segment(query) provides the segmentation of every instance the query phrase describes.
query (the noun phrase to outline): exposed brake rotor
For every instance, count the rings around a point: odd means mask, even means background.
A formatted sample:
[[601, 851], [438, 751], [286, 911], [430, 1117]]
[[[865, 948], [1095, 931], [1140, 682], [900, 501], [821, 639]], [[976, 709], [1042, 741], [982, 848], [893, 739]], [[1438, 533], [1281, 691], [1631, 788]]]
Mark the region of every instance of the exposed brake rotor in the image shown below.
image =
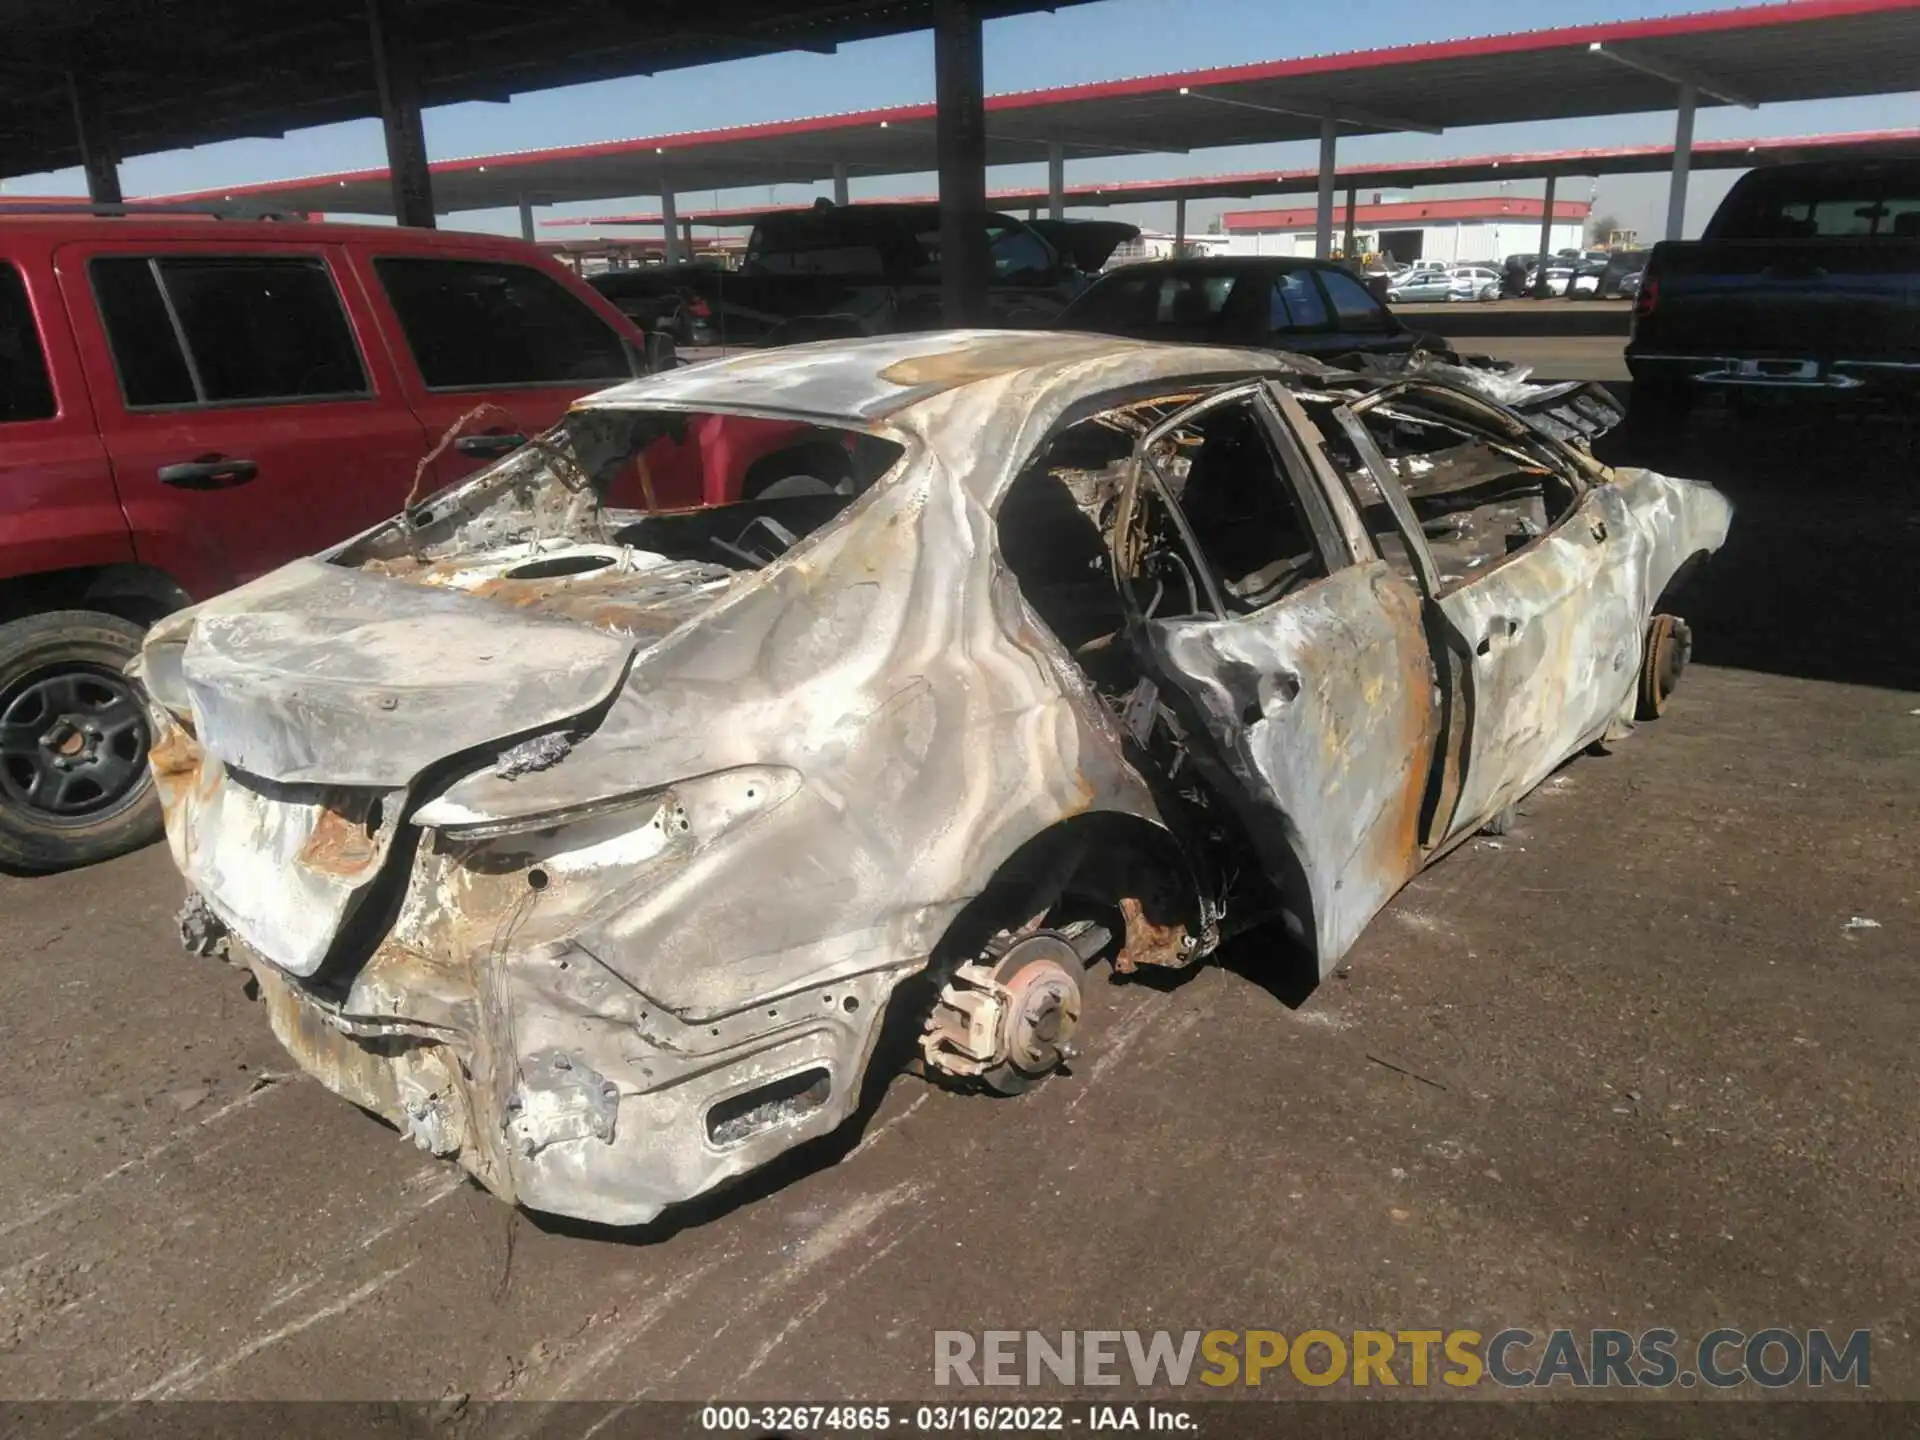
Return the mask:
[[981, 959], [961, 965], [940, 992], [921, 1038], [922, 1055], [930, 1069], [1010, 1095], [1029, 1089], [1076, 1053], [1071, 1043], [1081, 1012], [1080, 978], [1088, 956], [1099, 952], [1111, 937], [1103, 926], [1077, 925], [1067, 930], [1041, 930], [1019, 937], [997, 936]]

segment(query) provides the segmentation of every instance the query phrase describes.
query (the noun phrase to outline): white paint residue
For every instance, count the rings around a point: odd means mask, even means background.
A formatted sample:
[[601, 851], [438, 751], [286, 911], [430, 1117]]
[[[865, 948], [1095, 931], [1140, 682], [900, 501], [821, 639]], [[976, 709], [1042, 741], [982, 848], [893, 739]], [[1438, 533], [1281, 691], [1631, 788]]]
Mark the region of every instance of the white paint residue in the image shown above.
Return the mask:
[[164, 1400], [184, 1395], [221, 1376], [268, 1348], [361, 1305], [412, 1267], [410, 1261], [363, 1284], [330, 1305], [251, 1340], [209, 1367], [203, 1356], [190, 1359], [135, 1393], [129, 1400], [97, 1415], [62, 1438], [67, 1440], [112, 1421], [138, 1403], [151, 1400]]
[[927, 1101], [932, 1092], [926, 1089], [897, 1115], [873, 1127], [846, 1156], [846, 1161], [851, 1161], [876, 1143], [888, 1133], [903, 1123]]
[[230, 1115], [250, 1107], [286, 1080], [299, 1077], [263, 1071], [255, 1077], [254, 1089], [201, 1118], [192, 1129], [176, 1136], [123, 1163], [85, 1183], [76, 1190], [57, 1196], [26, 1213], [0, 1225], [0, 1237], [13, 1233], [63, 1209], [100, 1188], [117, 1177], [149, 1164], [193, 1139], [197, 1131], [208, 1128]]
[[903, 1233], [879, 1248], [833, 1284], [822, 1289], [816, 1297], [792, 1316], [778, 1332], [759, 1347], [754, 1356], [740, 1371], [737, 1380], [743, 1381], [753, 1374], [799, 1329], [808, 1323], [835, 1295], [898, 1247], [908, 1237]]
[[1089, 1068], [1085, 1082], [1069, 1102], [1066, 1109], [1070, 1114], [1124, 1056], [1125, 1052], [1160, 1012], [1152, 998], [1143, 1002], [1111, 1029], [1105, 1047]]

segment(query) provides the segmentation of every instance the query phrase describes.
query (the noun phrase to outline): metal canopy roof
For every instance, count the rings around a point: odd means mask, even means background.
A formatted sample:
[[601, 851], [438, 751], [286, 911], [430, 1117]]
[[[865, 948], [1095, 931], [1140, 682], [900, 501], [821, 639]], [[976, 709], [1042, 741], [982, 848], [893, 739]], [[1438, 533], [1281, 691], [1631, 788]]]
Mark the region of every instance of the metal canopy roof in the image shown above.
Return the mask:
[[[1674, 156], [1670, 145], [1497, 154], [1415, 161], [1345, 165], [1338, 169], [1337, 186], [1361, 189], [1408, 189], [1435, 185], [1576, 176], [1666, 172]], [[1695, 142], [1692, 152], [1693, 170], [1734, 169], [1804, 160], [1844, 160], [1920, 154], [1920, 128], [1811, 136]], [[1298, 169], [1070, 185], [1064, 192], [1067, 204], [1081, 208], [1190, 199], [1244, 198], [1315, 191], [1317, 170]], [[806, 204], [679, 211], [678, 219], [698, 226], [749, 226], [761, 215], [808, 208]], [[542, 228], [661, 225], [663, 217], [657, 211], [542, 220]], [[1049, 195], [1044, 187], [999, 188], [988, 195], [994, 208], [1014, 211], [1046, 205]], [[931, 203], [935, 197], [916, 196], [858, 203]]]
[[[1446, 128], [1673, 109], [1680, 80], [1697, 85], [1701, 104], [1756, 103], [1899, 92], [1916, 85], [1913, 56], [1920, 53], [1920, 0], [1796, 0], [1790, 3], [1303, 58], [988, 97], [989, 164], [1040, 161], [1055, 142], [1072, 158], [1168, 152], [1317, 137], [1324, 116], [1348, 131]], [[852, 177], [933, 171], [934, 107], [928, 104], [520, 153], [441, 161], [432, 166], [435, 204], [448, 210], [596, 199], [825, 180], [839, 164]], [[294, 209], [382, 214], [391, 202], [384, 168], [198, 193], [192, 200], [253, 199]]]
[[[359, 0], [0, 0], [0, 177], [80, 164], [67, 71], [92, 84], [119, 157], [246, 137], [278, 137], [289, 129], [379, 115], [367, 12]], [[425, 105], [506, 99], [514, 93], [794, 50], [832, 51], [840, 43], [930, 28], [936, 0], [650, 0], [646, 3], [570, 0], [502, 4], [500, 0], [412, 0], [403, 11]], [[977, 0], [981, 14], [992, 17], [1077, 3], [1082, 0]]]

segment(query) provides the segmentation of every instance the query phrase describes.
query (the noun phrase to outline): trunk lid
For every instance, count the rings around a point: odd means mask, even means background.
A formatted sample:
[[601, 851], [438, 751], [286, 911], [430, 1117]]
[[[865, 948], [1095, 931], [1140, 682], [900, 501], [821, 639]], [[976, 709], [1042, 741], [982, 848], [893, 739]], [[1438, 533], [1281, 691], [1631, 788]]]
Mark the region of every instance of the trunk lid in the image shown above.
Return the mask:
[[180, 663], [197, 738], [228, 767], [276, 784], [402, 789], [444, 757], [578, 717], [611, 696], [636, 645], [632, 637], [503, 607], [473, 596], [304, 558], [199, 608]]

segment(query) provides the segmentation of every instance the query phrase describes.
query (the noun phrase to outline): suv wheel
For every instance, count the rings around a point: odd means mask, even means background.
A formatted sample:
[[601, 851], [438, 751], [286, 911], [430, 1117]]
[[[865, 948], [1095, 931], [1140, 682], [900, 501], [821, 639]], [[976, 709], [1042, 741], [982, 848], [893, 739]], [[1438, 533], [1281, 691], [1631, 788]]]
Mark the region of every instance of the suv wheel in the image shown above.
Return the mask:
[[141, 647], [141, 627], [106, 613], [67, 609], [0, 624], [0, 865], [40, 873], [110, 858], [151, 841], [161, 830], [161, 815], [148, 770], [149, 731], [144, 705], [122, 669]]

